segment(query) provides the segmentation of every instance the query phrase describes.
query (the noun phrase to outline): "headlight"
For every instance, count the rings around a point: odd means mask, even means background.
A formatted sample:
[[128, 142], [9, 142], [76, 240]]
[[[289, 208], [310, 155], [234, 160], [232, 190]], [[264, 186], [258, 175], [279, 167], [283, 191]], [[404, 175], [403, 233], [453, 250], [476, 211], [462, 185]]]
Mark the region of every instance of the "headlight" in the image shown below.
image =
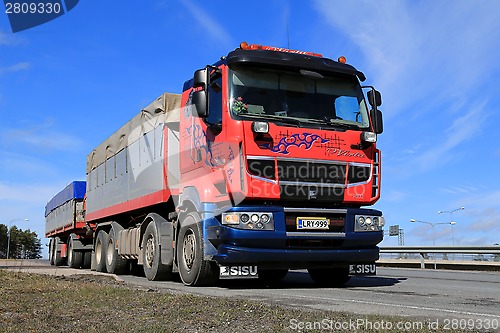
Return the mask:
[[371, 231], [380, 231], [384, 225], [385, 221], [383, 217], [379, 216], [356, 215], [355, 218], [355, 224], [354, 231], [358, 232]]
[[253, 230], [274, 230], [274, 224], [273, 217], [272, 213], [246, 212], [228, 212], [222, 214], [222, 224], [225, 225], [240, 229]]

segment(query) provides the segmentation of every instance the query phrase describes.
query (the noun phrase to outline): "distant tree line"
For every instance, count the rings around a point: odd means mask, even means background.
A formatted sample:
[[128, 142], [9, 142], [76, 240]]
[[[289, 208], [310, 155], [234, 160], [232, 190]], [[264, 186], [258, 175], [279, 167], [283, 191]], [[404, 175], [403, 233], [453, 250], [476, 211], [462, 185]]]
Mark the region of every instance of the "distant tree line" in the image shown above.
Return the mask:
[[[11, 234], [10, 239], [9, 258], [16, 259], [39, 259], [43, 257], [41, 255], [42, 247], [41, 241], [38, 237], [36, 233], [29, 230], [23, 230], [19, 229], [15, 226], [12, 226], [10, 230]], [[8, 228], [5, 224], [0, 224], [0, 258], [7, 258], [7, 245], [9, 237]]]

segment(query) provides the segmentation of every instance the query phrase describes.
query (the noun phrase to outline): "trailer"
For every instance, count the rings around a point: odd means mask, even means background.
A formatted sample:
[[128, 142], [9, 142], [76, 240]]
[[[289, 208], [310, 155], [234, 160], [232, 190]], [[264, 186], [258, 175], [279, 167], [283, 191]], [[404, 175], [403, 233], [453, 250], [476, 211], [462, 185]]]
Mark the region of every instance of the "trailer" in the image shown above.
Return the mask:
[[325, 285], [342, 285], [354, 274], [375, 274], [379, 251], [377, 245], [383, 238], [384, 219], [380, 211], [368, 208], [380, 199], [381, 154], [376, 146], [377, 136], [383, 132], [380, 93], [371, 86], [360, 86], [366, 76], [340, 58], [336, 61], [315, 53], [242, 43], [240, 47], [224, 56], [218, 62], [195, 71], [193, 77], [184, 83], [181, 95], [164, 93], [93, 150], [87, 157], [85, 195], [75, 195], [57, 207], [73, 202], [85, 211], [74, 209], [73, 230], [52, 207], [65, 200], [56, 197], [49, 202], [47, 218], [51, 240], [50, 256], [55, 264], [61, 264], [64, 257], [73, 266], [89, 266], [80, 262], [80, 253], [86, 258], [91, 255], [91, 269], [122, 275], [141, 265], [148, 280], [165, 280], [178, 273], [184, 284], [192, 286], [213, 285], [220, 278], [255, 278], [268, 282], [280, 281], [290, 269], [306, 269], [317, 283]]
[[84, 200], [86, 188], [86, 181], [74, 181], [68, 185], [51, 199], [45, 207], [45, 216], [46, 220], [45, 233], [45, 238], [50, 238], [49, 247], [49, 258], [51, 265], [60, 266], [66, 264], [70, 267], [75, 268], [90, 268], [91, 264], [91, 258], [92, 244], [90, 240], [92, 232], [90, 225], [84, 221]]

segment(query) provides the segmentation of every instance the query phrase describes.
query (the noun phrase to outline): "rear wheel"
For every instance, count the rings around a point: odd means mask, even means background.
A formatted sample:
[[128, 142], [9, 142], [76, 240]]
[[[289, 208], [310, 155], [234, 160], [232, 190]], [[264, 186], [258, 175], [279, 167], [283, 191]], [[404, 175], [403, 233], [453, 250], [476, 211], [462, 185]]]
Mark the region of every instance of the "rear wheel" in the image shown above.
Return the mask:
[[115, 247], [116, 237], [115, 232], [116, 231], [112, 230], [109, 235], [107, 244], [106, 249], [106, 269], [108, 273], [117, 274], [123, 274], [125, 273], [127, 261], [121, 257]]
[[97, 273], [98, 272], [107, 272], [106, 267], [106, 250], [108, 242], [108, 233], [107, 233], [103, 230], [102, 230], [98, 233], [95, 245], [96, 268]]
[[204, 260], [204, 250], [202, 232], [199, 222], [200, 220], [198, 213], [190, 213], [183, 219], [181, 228], [179, 234], [177, 245], [177, 259], [179, 268], [179, 272], [181, 279], [185, 285], [192, 286], [201, 286], [212, 285], [216, 283], [218, 279], [218, 273], [217, 265], [213, 262]]
[[51, 238], [49, 244], [49, 261], [51, 266], [55, 265], [55, 257], [54, 253], [55, 243], [54, 238]]
[[348, 267], [343, 268], [313, 269], [307, 269], [312, 279], [318, 284], [322, 286], [338, 287], [343, 285], [350, 280]]
[[142, 245], [143, 267], [144, 273], [148, 280], [152, 281], [163, 280], [167, 280], [171, 278], [172, 274], [172, 265], [166, 265], [161, 262], [161, 258], [160, 243], [157, 234], [156, 226], [154, 222], [150, 222], [146, 229], [143, 239]]
[[83, 264], [82, 268], [86, 269], [90, 269], [91, 268], [91, 264], [92, 252], [90, 251], [85, 251], [83, 255]]
[[68, 254], [67, 258], [68, 262], [68, 266], [71, 268], [79, 268], [82, 266], [83, 260], [83, 252], [79, 251], [74, 251], [74, 248], [73, 241], [70, 237], [68, 244]]
[[66, 258], [61, 257], [60, 243], [61, 243], [59, 236], [54, 239], [54, 262], [55, 266], [62, 266], [65, 264], [65, 260]]

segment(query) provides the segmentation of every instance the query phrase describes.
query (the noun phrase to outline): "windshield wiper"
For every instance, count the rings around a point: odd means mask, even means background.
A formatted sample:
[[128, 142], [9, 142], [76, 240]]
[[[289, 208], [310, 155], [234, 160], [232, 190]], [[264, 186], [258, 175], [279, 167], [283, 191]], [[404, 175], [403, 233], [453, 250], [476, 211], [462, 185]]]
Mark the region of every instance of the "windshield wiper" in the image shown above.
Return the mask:
[[272, 119], [282, 123], [291, 124], [293, 124], [297, 126], [297, 127], [301, 127], [301, 121], [297, 119], [291, 118], [286, 118], [279, 116], [265, 114], [267, 115], [251, 114], [238, 114], [238, 116], [242, 116], [246, 118], [253, 118], [268, 119]]
[[360, 129], [360, 126], [355, 124], [351, 124], [343, 122], [343, 119], [339, 117], [335, 118], [331, 118], [325, 117], [321, 120], [317, 120], [325, 124], [336, 127], [342, 127], [352, 129]]

